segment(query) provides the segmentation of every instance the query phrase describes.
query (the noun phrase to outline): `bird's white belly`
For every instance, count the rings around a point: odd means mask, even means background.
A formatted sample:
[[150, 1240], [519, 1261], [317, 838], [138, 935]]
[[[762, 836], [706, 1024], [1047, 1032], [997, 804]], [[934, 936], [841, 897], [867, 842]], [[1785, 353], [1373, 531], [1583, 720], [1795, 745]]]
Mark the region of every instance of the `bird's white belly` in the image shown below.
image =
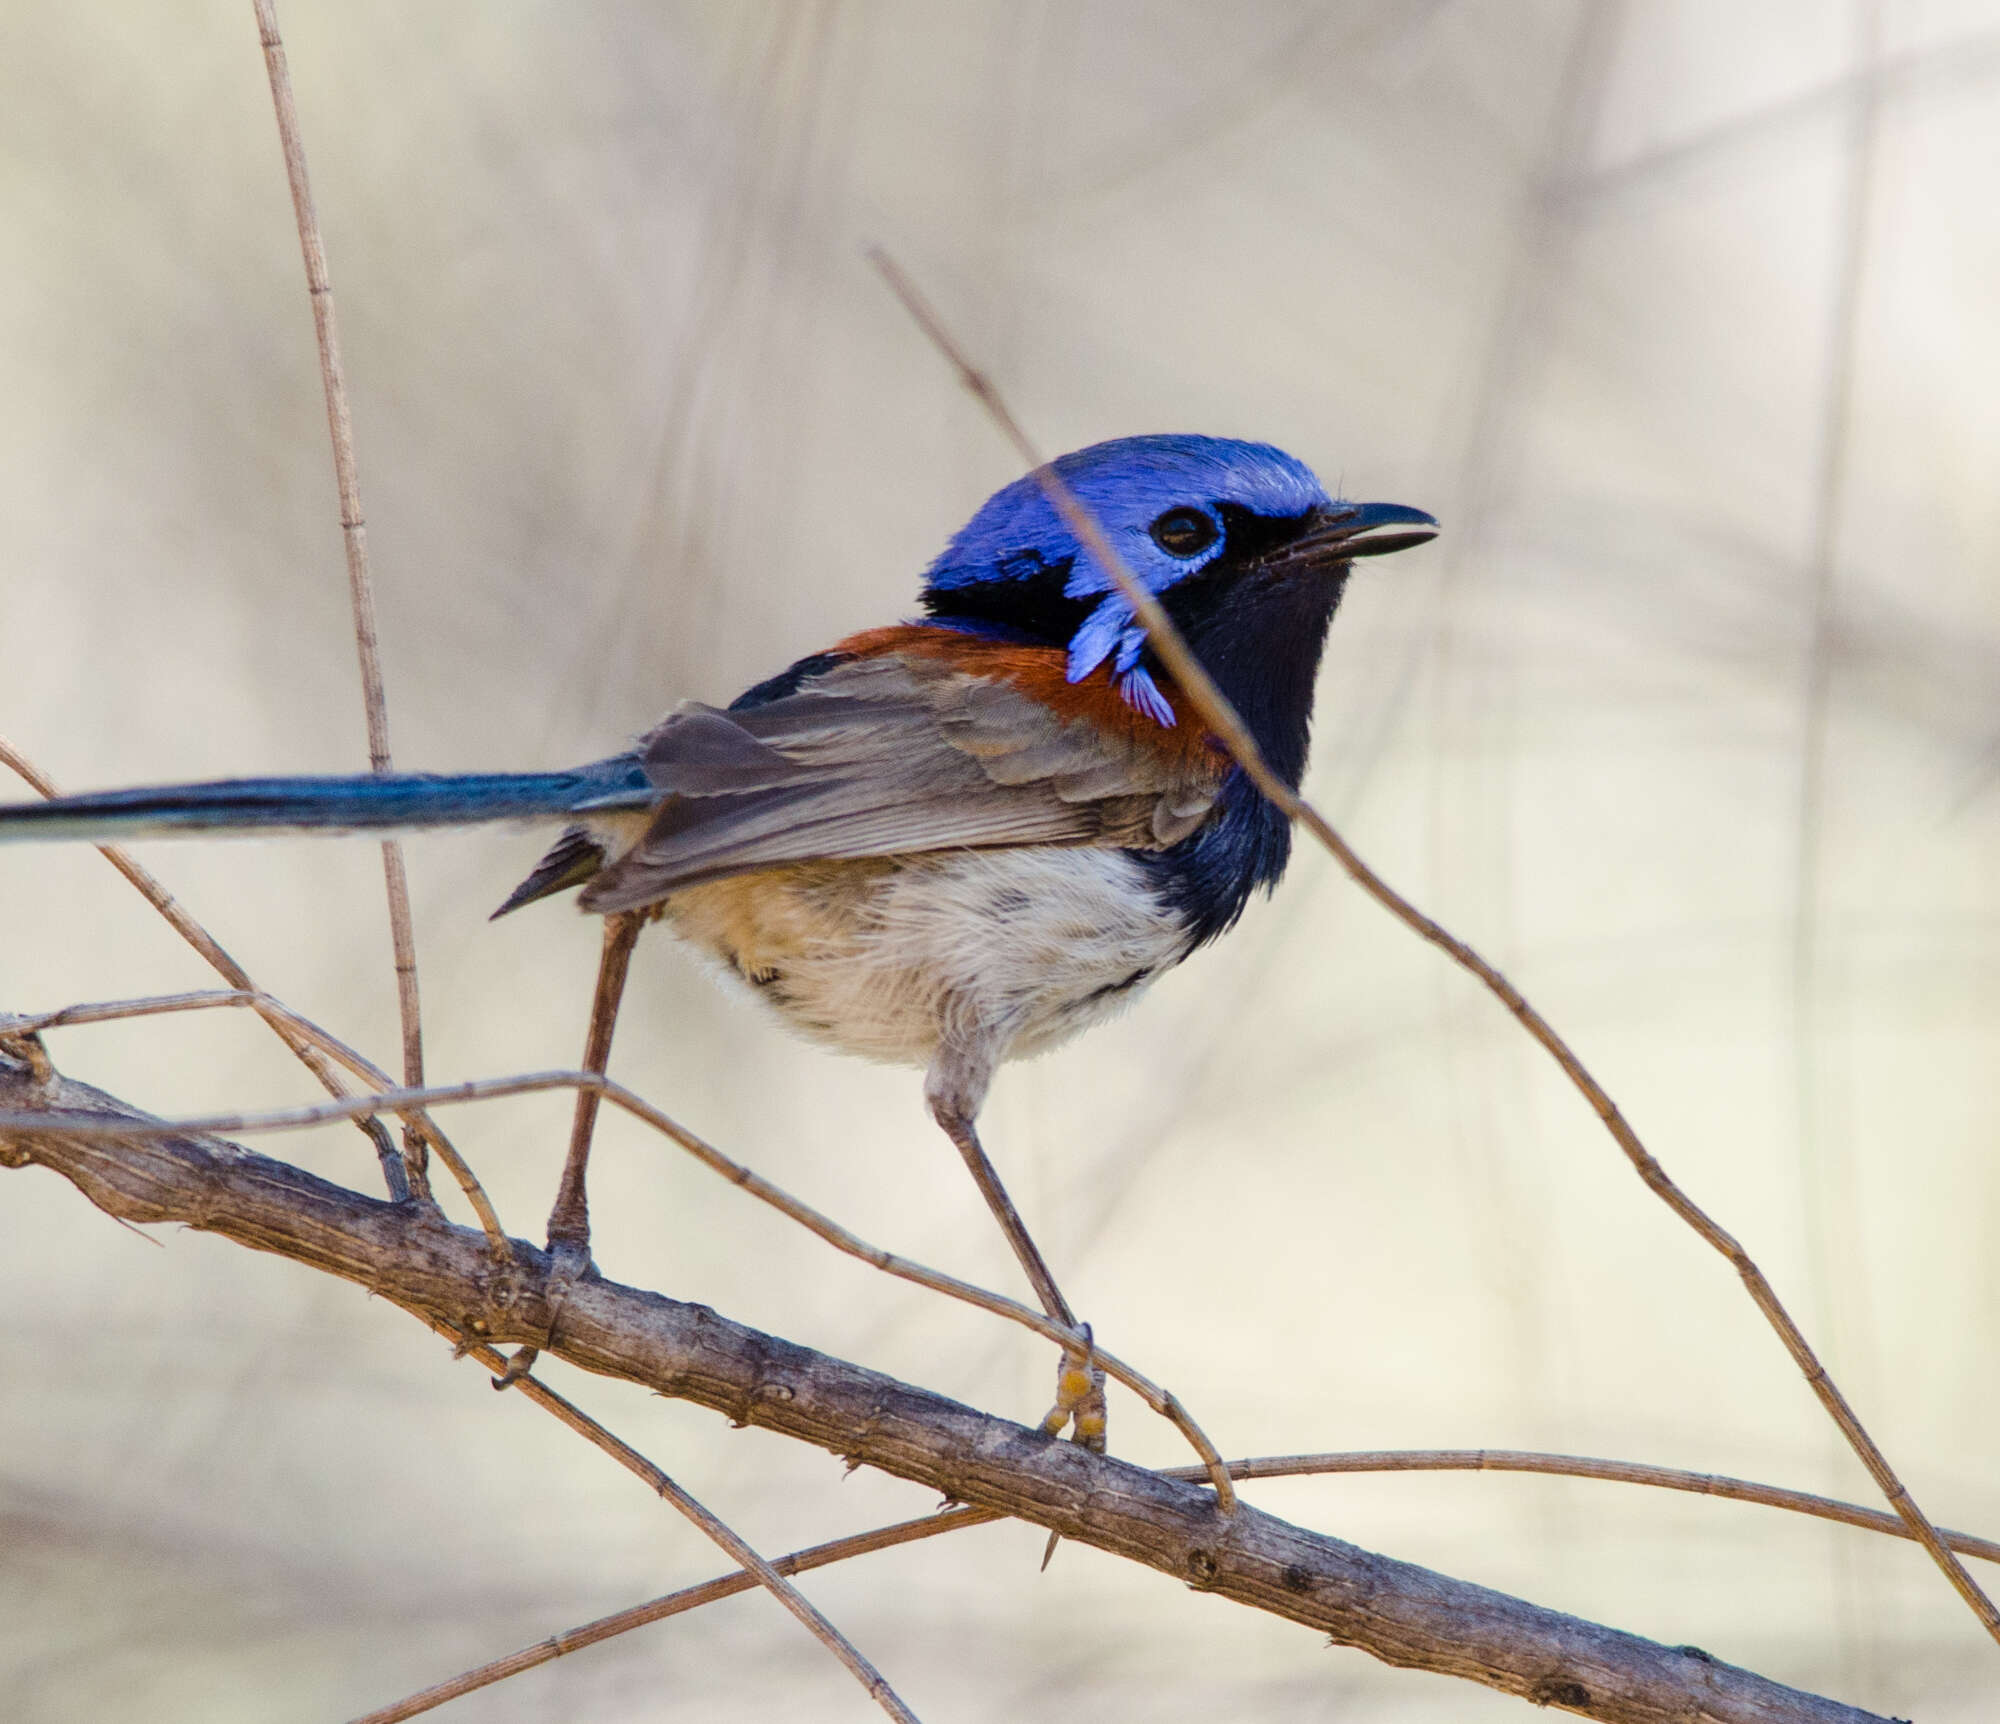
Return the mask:
[[1120, 850], [1051, 847], [943, 852], [893, 858], [798, 864], [683, 889], [665, 900], [665, 915], [678, 932], [741, 975], [794, 1026], [847, 1052], [883, 1060], [928, 1064], [946, 1039], [988, 1046], [1001, 1059], [1039, 1052], [1115, 1012], [1191, 949], [1180, 920], [1156, 900], [1140, 867]]

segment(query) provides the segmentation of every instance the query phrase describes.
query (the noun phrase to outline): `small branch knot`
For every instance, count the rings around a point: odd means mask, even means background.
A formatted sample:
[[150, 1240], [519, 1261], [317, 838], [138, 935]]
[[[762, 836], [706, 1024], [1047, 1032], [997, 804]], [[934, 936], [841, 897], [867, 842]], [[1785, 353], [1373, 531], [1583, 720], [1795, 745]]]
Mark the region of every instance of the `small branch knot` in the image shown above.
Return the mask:
[[28, 1021], [12, 1014], [0, 1014], [0, 1077], [19, 1084], [33, 1092], [38, 1092], [53, 1084], [56, 1074], [39, 1034], [31, 1031], [10, 1031], [10, 1026]]

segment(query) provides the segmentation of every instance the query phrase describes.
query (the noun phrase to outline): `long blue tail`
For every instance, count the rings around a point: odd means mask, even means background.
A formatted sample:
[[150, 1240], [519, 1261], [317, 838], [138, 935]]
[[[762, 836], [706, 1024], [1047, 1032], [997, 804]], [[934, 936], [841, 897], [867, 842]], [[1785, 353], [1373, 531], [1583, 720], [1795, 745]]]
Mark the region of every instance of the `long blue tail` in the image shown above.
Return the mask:
[[41, 802], [0, 806], [0, 841], [59, 840], [115, 841], [180, 834], [273, 832], [334, 833], [449, 826], [581, 814], [597, 809], [639, 808], [659, 799], [634, 757], [620, 756], [564, 772], [448, 775], [407, 774], [331, 777], [298, 776], [159, 786], [70, 796]]

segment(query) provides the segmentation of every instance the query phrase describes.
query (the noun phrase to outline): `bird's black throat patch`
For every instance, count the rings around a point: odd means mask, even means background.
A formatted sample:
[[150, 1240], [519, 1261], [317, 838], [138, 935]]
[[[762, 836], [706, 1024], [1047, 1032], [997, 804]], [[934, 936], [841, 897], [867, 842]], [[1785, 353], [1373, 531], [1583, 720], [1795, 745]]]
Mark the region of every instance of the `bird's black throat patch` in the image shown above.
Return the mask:
[[[1239, 561], [1232, 555], [1164, 595], [1166, 610], [1218, 687], [1245, 721], [1275, 773], [1296, 789], [1307, 761], [1315, 684], [1330, 625], [1350, 573], [1347, 563], [1268, 566], [1259, 557]], [[1198, 945], [1214, 939], [1236, 922], [1256, 889], [1272, 889], [1285, 871], [1291, 848], [1290, 822], [1236, 769], [1231, 770], [1213, 816], [1197, 831], [1166, 851], [1131, 853], [1148, 870], [1161, 897], [1186, 920]], [[1159, 670], [1149, 651], [1147, 668]]]

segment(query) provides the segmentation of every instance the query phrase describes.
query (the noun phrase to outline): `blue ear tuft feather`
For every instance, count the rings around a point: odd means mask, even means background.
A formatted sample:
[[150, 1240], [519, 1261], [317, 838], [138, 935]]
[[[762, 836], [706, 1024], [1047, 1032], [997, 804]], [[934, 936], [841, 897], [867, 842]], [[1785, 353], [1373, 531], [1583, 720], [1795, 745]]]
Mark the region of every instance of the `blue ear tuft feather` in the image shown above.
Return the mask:
[[1127, 703], [1167, 729], [1176, 725], [1176, 713], [1149, 673], [1142, 667], [1135, 667], [1118, 678], [1118, 686]]
[[1072, 637], [1068, 653], [1067, 678], [1072, 684], [1089, 675], [1108, 657], [1120, 648], [1132, 616], [1130, 606], [1116, 593], [1102, 599]]

